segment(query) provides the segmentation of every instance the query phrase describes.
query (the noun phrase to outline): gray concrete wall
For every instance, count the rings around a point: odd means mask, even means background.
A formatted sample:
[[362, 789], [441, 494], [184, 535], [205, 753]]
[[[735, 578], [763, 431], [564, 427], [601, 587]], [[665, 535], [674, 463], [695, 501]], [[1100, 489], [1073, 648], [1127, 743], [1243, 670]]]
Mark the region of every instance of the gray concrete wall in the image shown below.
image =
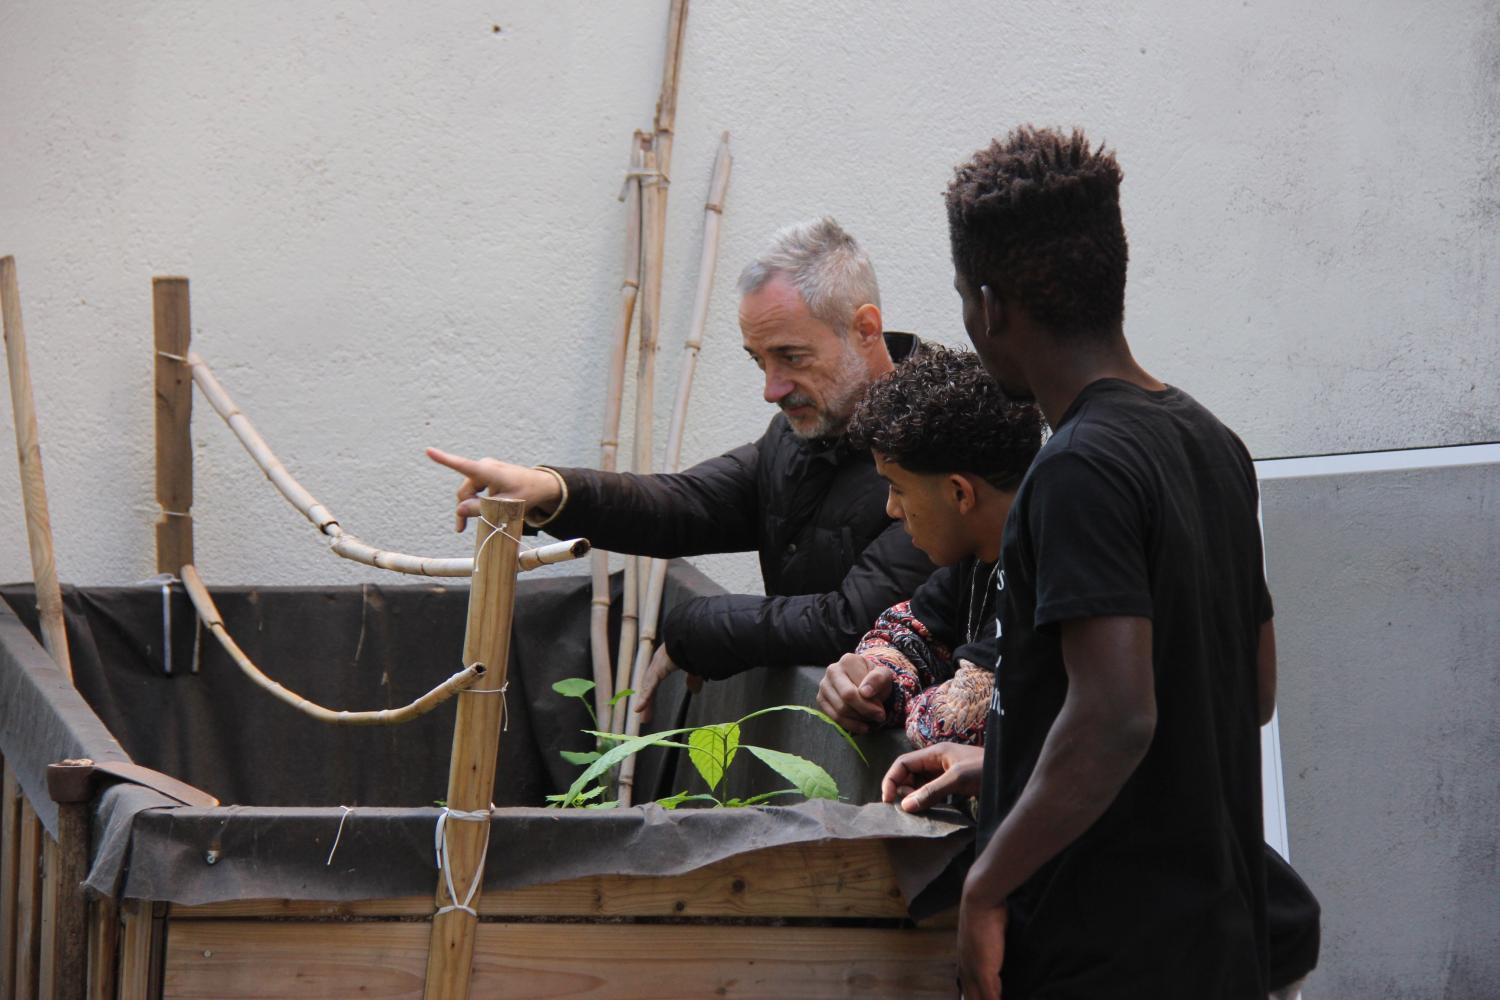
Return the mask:
[[[423, 444], [573, 465], [594, 461], [622, 250], [620, 183], [631, 131], [648, 123], [659, 83], [667, 2], [199, 2], [7, 0], [0, 10], [0, 249], [18, 256], [64, 580], [125, 583], [153, 572], [149, 276], [176, 272], [192, 277], [195, 341], [291, 469], [362, 538], [406, 551], [466, 556], [469, 546], [447, 531], [452, 477], [421, 458]], [[670, 209], [660, 392], [669, 395], [693, 294], [703, 201], [718, 133], [732, 130], [735, 152], [721, 267], [684, 454], [697, 460], [748, 439], [772, 415], [738, 343], [732, 277], [775, 227], [813, 213], [834, 212], [873, 253], [889, 324], [952, 343], [962, 341], [940, 197], [955, 164], [1017, 123], [1081, 125], [1120, 153], [1131, 252], [1126, 325], [1144, 364], [1219, 412], [1263, 456], [1500, 439], [1500, 10], [1492, 0], [1086, 4], [1030, 0], [698, 2], [687, 25]], [[328, 557], [313, 531], [269, 489], [213, 415], [198, 407], [198, 554], [208, 582], [358, 582], [378, 575]], [[0, 579], [28, 575], [14, 464], [0, 461]], [[730, 588], [759, 586], [753, 558], [705, 563]], [[11, 435], [9, 406], [0, 406], [0, 436]]]
[[1492, 1000], [1500, 995], [1500, 464], [1483, 466], [1280, 480], [1262, 483], [1269, 578], [1275, 600], [1280, 667], [1279, 705], [1291, 858], [1323, 903], [1323, 959], [1306, 992], [1309, 998]]

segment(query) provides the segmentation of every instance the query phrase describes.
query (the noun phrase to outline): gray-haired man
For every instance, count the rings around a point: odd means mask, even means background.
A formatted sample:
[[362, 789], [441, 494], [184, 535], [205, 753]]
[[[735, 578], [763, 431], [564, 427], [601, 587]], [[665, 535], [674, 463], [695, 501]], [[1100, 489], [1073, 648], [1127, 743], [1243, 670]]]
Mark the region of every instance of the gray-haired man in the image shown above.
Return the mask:
[[457, 493], [459, 529], [478, 512], [475, 497], [485, 491], [526, 499], [536, 525], [560, 536], [587, 536], [598, 548], [663, 558], [752, 549], [758, 552], [767, 595], [725, 595], [693, 599], [670, 609], [662, 624], [663, 641], [642, 683], [641, 708], [647, 712], [660, 679], [679, 667], [699, 677], [723, 678], [752, 667], [827, 663], [851, 648], [884, 608], [906, 597], [931, 573], [931, 564], [885, 511], [886, 489], [868, 452], [855, 452], [842, 441], [845, 426], [865, 387], [918, 347], [915, 336], [883, 332], [875, 273], [864, 250], [832, 219], [826, 217], [785, 228], [741, 275], [739, 316], [744, 350], [764, 374], [764, 398], [781, 409], [760, 439], [676, 474], [646, 475], [557, 467], [528, 468], [491, 459], [471, 460], [429, 448], [428, 456], [466, 476]]

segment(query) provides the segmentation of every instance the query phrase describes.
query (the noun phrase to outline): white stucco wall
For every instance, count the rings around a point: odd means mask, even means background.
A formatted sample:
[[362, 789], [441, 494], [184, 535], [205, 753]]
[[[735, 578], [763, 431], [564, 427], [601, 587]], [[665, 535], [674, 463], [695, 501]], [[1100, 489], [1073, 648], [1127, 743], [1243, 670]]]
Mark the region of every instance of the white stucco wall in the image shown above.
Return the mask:
[[[648, 124], [658, 85], [666, 3], [61, 3], [10, 1], [0, 15], [0, 252], [18, 256], [62, 578], [77, 583], [131, 582], [153, 572], [150, 276], [177, 272], [193, 279], [194, 339], [291, 469], [359, 535], [390, 547], [449, 556], [470, 551], [448, 528], [452, 477], [420, 456], [425, 443], [528, 461], [592, 462], [622, 255], [620, 180], [631, 130]], [[1120, 9], [1057, 3], [700, 3], [688, 23], [671, 200], [661, 410], [667, 411], [695, 276], [702, 205], [716, 136], [731, 129], [736, 157], [718, 285], [685, 451], [698, 459], [754, 436], [771, 414], [738, 344], [732, 278], [769, 232], [788, 220], [831, 211], [868, 245], [882, 280], [888, 326], [961, 341], [940, 197], [953, 164], [1014, 123], [1079, 124], [1116, 147], [1126, 171], [1125, 209], [1132, 250], [1127, 329], [1146, 366], [1205, 400], [1242, 433], [1257, 456], [1498, 439], [1500, 424], [1500, 16], [1487, 0], [1426, 5], [1386, 2], [1183, 4], [1149, 0]], [[311, 529], [263, 481], [201, 401], [196, 410], [198, 559], [209, 582], [355, 581], [372, 574], [328, 557]], [[0, 462], [0, 579], [29, 577], [15, 465]], [[729, 586], [759, 586], [752, 558], [704, 561]]]

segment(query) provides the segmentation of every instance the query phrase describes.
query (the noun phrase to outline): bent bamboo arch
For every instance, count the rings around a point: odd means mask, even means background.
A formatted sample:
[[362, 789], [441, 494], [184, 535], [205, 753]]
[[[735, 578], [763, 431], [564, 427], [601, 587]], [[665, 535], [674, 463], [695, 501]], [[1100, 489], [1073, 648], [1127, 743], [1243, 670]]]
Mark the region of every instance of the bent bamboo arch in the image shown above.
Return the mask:
[[[472, 577], [478, 558], [434, 558], [384, 550], [368, 544], [343, 529], [337, 518], [293, 477], [224, 388], [206, 362], [194, 352], [176, 355], [158, 350], [158, 363], [180, 363], [189, 369], [193, 381], [279, 493], [329, 540], [331, 551], [343, 558], [395, 572], [433, 577]], [[327, 724], [359, 726], [400, 724], [421, 717], [485, 677], [487, 666], [479, 662], [471, 663], [407, 705], [392, 709], [361, 711], [336, 710], [317, 704], [266, 675], [231, 636], [194, 563], [186, 562], [177, 572], [200, 620], [245, 675], [260, 688], [304, 714]], [[494, 525], [487, 526], [502, 537], [496, 541], [503, 548], [515, 549], [515, 573], [579, 558], [591, 551], [588, 541], [580, 538], [522, 550], [517, 536]], [[475, 552], [483, 552], [483, 541]]]

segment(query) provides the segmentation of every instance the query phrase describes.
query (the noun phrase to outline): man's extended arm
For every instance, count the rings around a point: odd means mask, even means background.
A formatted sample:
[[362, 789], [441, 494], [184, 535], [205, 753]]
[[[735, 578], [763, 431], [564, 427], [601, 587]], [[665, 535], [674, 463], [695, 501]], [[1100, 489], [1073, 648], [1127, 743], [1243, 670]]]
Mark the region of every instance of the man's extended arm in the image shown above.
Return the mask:
[[757, 447], [750, 443], [697, 464], [681, 473], [644, 475], [577, 468], [550, 467], [561, 476], [568, 488], [568, 501], [545, 527], [548, 532], [559, 537], [587, 537], [596, 549], [666, 558], [717, 552], [755, 550], [758, 540]]
[[727, 677], [757, 666], [785, 666], [828, 663], [850, 650], [883, 610], [913, 592], [933, 569], [927, 557], [914, 547], [899, 524], [891, 524], [866, 548], [835, 591], [829, 593], [771, 597], [724, 595], [694, 599], [675, 606], [665, 616], [662, 629], [671, 659], [687, 671], [712, 679]]

